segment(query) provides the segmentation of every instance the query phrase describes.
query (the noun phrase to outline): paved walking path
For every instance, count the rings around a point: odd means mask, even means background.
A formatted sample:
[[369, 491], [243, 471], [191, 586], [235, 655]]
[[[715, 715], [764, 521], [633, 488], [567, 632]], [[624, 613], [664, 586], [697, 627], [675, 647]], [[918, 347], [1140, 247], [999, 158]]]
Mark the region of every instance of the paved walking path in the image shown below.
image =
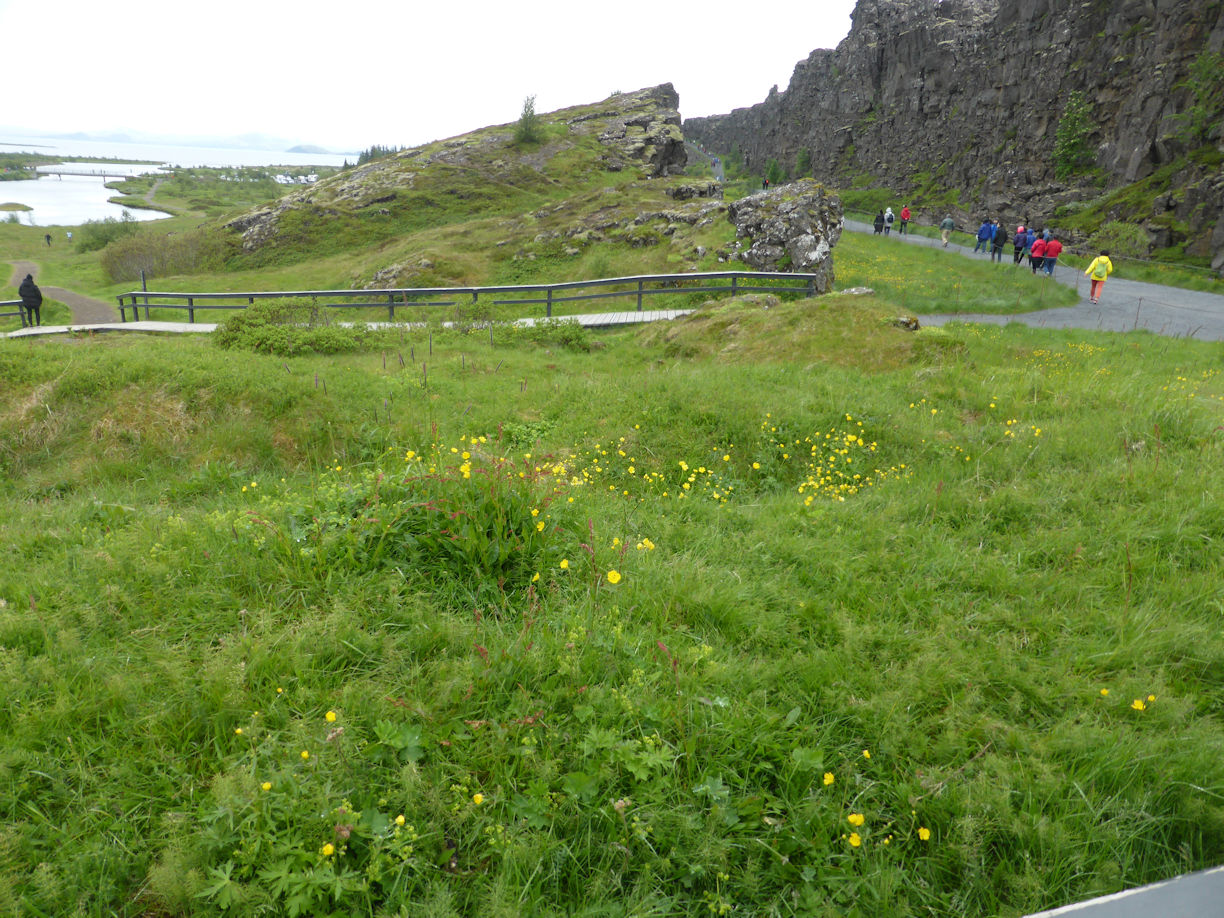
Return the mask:
[[[104, 301], [90, 298], [60, 287], [49, 287], [39, 284], [45, 299], [52, 299], [65, 303], [71, 310], [74, 325], [89, 325], [116, 322], [119, 318], [116, 307]], [[33, 275], [35, 282], [39, 281], [39, 269], [36, 263], [25, 261], [13, 262], [13, 274], [9, 282], [10, 286], [18, 287], [27, 274]]]
[[[1076, 328], [1111, 331], [1147, 330], [1162, 335], [1216, 341], [1224, 341], [1224, 295], [1128, 280], [1114, 276], [1106, 282], [1101, 303], [1093, 304], [1088, 300], [1089, 281], [1080, 269], [1058, 264], [1053, 279], [1079, 290], [1081, 298], [1077, 305], [1021, 314], [1001, 315], [973, 314], [919, 315], [920, 323], [927, 325], [943, 325], [953, 321], [1004, 325], [1015, 322], [1035, 327]], [[899, 236], [895, 231], [889, 239], [902, 243], [941, 248], [940, 239], [910, 234]], [[998, 270], [1029, 270], [1025, 265], [1015, 266], [1012, 261], [1012, 247], [1010, 243], [1004, 248], [1004, 260]], [[980, 259], [989, 258], [980, 254], [974, 255], [970, 247], [951, 242], [947, 252]], [[870, 224], [847, 220], [844, 228], [855, 232], [874, 233]]]

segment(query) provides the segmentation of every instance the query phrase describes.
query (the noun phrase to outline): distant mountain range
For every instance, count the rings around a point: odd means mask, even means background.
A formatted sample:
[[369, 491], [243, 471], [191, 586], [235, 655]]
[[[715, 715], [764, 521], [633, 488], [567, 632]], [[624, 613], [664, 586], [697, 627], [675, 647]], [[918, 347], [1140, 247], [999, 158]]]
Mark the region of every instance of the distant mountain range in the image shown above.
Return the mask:
[[296, 143], [287, 139], [259, 133], [249, 133], [227, 137], [205, 136], [181, 136], [124, 130], [92, 132], [51, 132], [9, 128], [2, 128], [0, 132], [34, 136], [60, 140], [74, 140], [119, 143], [134, 143], [231, 149], [276, 150], [293, 153], [341, 155], [351, 151], [333, 151], [317, 145]]

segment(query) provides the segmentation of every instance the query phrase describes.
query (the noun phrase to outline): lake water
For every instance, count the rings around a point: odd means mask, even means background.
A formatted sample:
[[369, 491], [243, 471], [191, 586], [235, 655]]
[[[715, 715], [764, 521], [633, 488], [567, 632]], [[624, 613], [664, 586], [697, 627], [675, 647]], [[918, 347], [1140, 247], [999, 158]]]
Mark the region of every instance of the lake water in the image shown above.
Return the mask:
[[[95, 141], [32, 137], [13, 137], [0, 135], [0, 152], [29, 152], [62, 157], [64, 165], [80, 171], [99, 167], [98, 163], [78, 163], [73, 160], [80, 157], [103, 157], [124, 161], [106, 164], [107, 172], [121, 171], [127, 174], [139, 174], [174, 166], [187, 168], [201, 166], [221, 168], [229, 166], [261, 167], [326, 165], [339, 167], [346, 160], [356, 162], [356, 154], [307, 154], [278, 151]], [[83, 176], [47, 176], [39, 179], [0, 183], [0, 203], [18, 203], [34, 208], [30, 211], [12, 211], [23, 224], [42, 226], [71, 226], [108, 217], [120, 218], [125, 208], [107, 201], [117, 193], [105, 187], [106, 178]], [[166, 216], [160, 212], [142, 209], [130, 209], [129, 213], [138, 220], [152, 220]], [[10, 212], [2, 212], [0, 219], [5, 219]]]

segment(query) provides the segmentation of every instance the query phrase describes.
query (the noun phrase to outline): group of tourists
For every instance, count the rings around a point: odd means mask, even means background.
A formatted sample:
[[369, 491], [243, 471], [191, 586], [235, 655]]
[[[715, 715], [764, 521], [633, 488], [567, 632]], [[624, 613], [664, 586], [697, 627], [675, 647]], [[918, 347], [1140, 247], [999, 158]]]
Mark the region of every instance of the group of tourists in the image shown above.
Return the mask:
[[[889, 207], [878, 212], [873, 222], [875, 234], [890, 235], [892, 228], [897, 221], [897, 217]], [[912, 215], [908, 205], [904, 205], [900, 213], [900, 219], [898, 231], [900, 236], [907, 234], [910, 220]]]
[[[1013, 265], [1019, 265], [1027, 258], [1032, 272], [1051, 276], [1064, 247], [1048, 227], [1040, 231], [1019, 224], [1010, 240], [1013, 247]], [[974, 253], [981, 251], [987, 253], [994, 262], [1002, 262], [1004, 246], [1010, 241], [1008, 231], [1001, 221], [988, 219], [983, 221], [976, 234]], [[951, 220], [950, 216], [945, 219], [945, 223]]]

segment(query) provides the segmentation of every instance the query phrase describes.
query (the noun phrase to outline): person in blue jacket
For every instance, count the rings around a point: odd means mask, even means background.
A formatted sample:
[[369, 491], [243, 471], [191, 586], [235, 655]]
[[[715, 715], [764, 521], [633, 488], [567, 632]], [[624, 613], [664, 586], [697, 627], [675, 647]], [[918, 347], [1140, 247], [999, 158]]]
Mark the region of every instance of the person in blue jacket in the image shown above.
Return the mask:
[[980, 250], [989, 254], [990, 248], [994, 233], [994, 224], [989, 219], [985, 219], [981, 225], [977, 233], [975, 247], [973, 251], [975, 254]]

